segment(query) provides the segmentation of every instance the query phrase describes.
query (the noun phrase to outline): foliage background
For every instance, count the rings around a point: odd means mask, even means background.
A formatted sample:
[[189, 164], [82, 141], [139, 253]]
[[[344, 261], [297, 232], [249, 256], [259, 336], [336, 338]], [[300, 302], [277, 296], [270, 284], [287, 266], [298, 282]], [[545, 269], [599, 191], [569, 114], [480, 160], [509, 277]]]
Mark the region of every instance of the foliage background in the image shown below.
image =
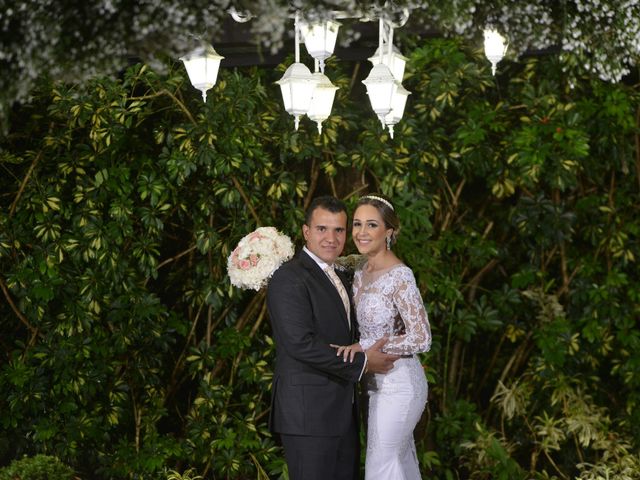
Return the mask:
[[194, 47], [194, 36], [202, 36], [215, 44], [241, 27], [237, 22], [227, 22], [232, 8], [246, 19], [253, 19], [236, 39], [242, 43], [249, 37], [257, 44], [257, 50], [276, 52], [291, 40], [292, 30], [287, 21], [297, 12], [312, 20], [330, 17], [339, 11], [344, 21], [339, 41], [346, 45], [358, 37], [358, 26], [362, 19], [374, 20], [383, 15], [395, 22], [409, 13], [409, 22], [398, 33], [460, 37], [480, 42], [483, 29], [490, 23], [510, 39], [509, 56], [516, 58], [529, 51], [553, 51], [560, 54], [566, 75], [590, 73], [608, 81], [620, 81], [640, 58], [640, 3], [636, 0], [481, 0], [225, 0], [151, 0], [133, 3], [121, 0], [95, 0], [91, 2], [78, 2], [74, 0], [0, 0], [0, 113], [0, 131], [6, 133], [7, 121], [13, 102], [27, 100], [34, 86], [43, 75], [56, 80], [86, 81], [98, 75], [111, 74], [125, 66], [128, 58], [139, 58], [157, 68], [163, 68], [162, 55], [178, 58]]
[[553, 55], [500, 66], [500, 77], [492, 77], [482, 54], [455, 41], [431, 40], [414, 44], [404, 84], [412, 93], [405, 117], [390, 140], [370, 111], [360, 80], [361, 66], [333, 59], [326, 70], [339, 89], [333, 113], [319, 137], [306, 119], [297, 133], [281, 107], [275, 82], [286, 68], [223, 70], [205, 106], [178, 64], [163, 75], [144, 65], [131, 65], [118, 79], [98, 78], [81, 85], [40, 82], [30, 102], [15, 109], [9, 134], [1, 140], [0, 284], [4, 300], [0, 305], [0, 462], [38, 453], [53, 454], [73, 466], [81, 478], [166, 478], [166, 471], [193, 468], [206, 478], [277, 478], [283, 474], [282, 454], [266, 429], [273, 348], [263, 294], [231, 289], [225, 271], [226, 258], [239, 239], [257, 225], [274, 225], [299, 241], [303, 207], [318, 193], [333, 193], [352, 203], [363, 192], [380, 190], [394, 198], [403, 223], [397, 252], [415, 271], [435, 333], [432, 351], [422, 357], [431, 386], [430, 403], [415, 433], [423, 472], [428, 478], [639, 478], [640, 363], [638, 255], [640, 171], [638, 125], [639, 99], [636, 85], [606, 83], [587, 77], [569, 82]]

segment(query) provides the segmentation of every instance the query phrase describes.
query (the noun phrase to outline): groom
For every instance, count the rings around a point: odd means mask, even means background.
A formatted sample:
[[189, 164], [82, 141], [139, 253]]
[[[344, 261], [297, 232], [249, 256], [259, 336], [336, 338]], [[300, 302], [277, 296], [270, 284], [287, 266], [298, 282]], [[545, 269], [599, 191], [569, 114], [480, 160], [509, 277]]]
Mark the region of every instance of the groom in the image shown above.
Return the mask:
[[345, 362], [329, 344], [348, 345], [355, 341], [356, 323], [350, 293], [350, 285], [331, 270], [335, 260], [342, 252], [346, 239], [347, 215], [344, 203], [333, 197], [325, 196], [314, 199], [306, 212], [303, 230], [306, 246], [296, 257], [278, 269], [270, 281], [267, 294], [267, 303], [276, 345], [276, 362], [273, 381], [270, 428], [280, 435], [291, 480], [353, 480], [358, 478], [360, 453], [356, 404], [356, 385], [364, 372], [387, 373], [392, 367], [397, 357], [380, 352], [385, 340], [381, 340], [365, 353], [357, 353], [353, 362]]

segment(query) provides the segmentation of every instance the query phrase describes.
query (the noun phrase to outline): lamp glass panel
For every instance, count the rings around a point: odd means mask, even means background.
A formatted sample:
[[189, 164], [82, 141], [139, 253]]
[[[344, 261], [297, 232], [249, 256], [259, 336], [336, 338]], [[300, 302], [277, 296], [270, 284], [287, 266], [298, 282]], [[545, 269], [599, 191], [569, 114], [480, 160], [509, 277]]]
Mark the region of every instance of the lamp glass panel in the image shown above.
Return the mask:
[[194, 87], [199, 88], [203, 86], [210, 88], [215, 85], [219, 69], [220, 63], [220, 59], [211, 59], [206, 57], [204, 58], [195, 58], [185, 61], [184, 62], [191, 82]]
[[315, 85], [314, 85], [312, 81], [305, 81], [307, 82], [302, 82], [292, 85], [292, 109], [295, 114], [303, 114], [307, 112], [310, 106]]
[[321, 59], [325, 59], [332, 55], [334, 50], [340, 23], [329, 21], [323, 22], [310, 24], [306, 23], [301, 23], [301, 30], [306, 48], [310, 55], [315, 58]]
[[331, 113], [333, 103], [335, 96], [336, 88], [316, 87], [309, 110], [307, 114], [311, 119], [319, 119], [323, 120], [329, 117]]
[[392, 125], [397, 124], [402, 118], [406, 104], [408, 96], [411, 93], [405, 89], [400, 85], [393, 96], [392, 107], [391, 111], [389, 113], [385, 118], [385, 123]]
[[485, 55], [490, 59], [497, 59], [497, 61], [501, 60], [505, 53], [506, 49], [506, 41], [504, 37], [497, 32], [493, 30], [486, 30], [484, 34], [484, 43]]
[[392, 107], [392, 101], [396, 86], [395, 82], [390, 82], [388, 83], [371, 83], [367, 85], [367, 92], [373, 109], [376, 114], [387, 115]]
[[309, 109], [314, 88], [313, 82], [306, 80], [298, 80], [292, 79], [280, 84], [281, 88], [285, 109], [289, 114], [298, 115], [306, 113]]
[[280, 85], [285, 111], [289, 112], [290, 113], [292, 109], [292, 97], [293, 95], [291, 91], [291, 86], [288, 84], [282, 83]]

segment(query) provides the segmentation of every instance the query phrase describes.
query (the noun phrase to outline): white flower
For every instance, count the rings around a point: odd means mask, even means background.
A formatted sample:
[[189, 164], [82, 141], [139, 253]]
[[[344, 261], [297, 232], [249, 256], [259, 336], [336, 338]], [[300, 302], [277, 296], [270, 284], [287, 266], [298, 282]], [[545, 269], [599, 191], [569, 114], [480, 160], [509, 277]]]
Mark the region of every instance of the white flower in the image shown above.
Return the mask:
[[294, 252], [293, 244], [288, 236], [281, 233], [273, 227], [259, 227], [253, 232], [243, 237], [229, 257], [227, 263], [227, 269], [232, 285], [244, 289], [251, 289], [258, 290], [266, 285], [267, 281], [282, 264], [293, 256]]
[[366, 261], [366, 256], [358, 254], [353, 254], [346, 256], [341, 256], [337, 258], [334, 263], [335, 269], [346, 272], [350, 271], [351, 273], [362, 266]]

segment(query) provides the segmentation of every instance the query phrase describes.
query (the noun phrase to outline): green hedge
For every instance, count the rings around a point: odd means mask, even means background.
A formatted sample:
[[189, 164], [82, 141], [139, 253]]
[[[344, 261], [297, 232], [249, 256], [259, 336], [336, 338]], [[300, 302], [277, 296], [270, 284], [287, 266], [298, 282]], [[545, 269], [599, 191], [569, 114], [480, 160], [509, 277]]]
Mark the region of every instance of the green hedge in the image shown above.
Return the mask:
[[380, 190], [394, 198], [403, 223], [397, 252], [414, 270], [430, 315], [434, 338], [432, 351], [421, 356], [431, 385], [429, 406], [415, 434], [424, 475], [434, 478], [595, 478], [605, 470], [622, 478], [638, 477], [640, 360], [638, 256], [640, 165], [637, 148], [639, 99], [636, 87], [585, 79], [569, 85], [553, 57], [501, 65], [499, 77], [492, 77], [484, 57], [454, 42], [433, 40], [414, 46], [404, 84], [413, 93], [392, 141], [371, 112], [358, 76], [368, 68], [331, 60], [326, 71], [340, 89], [321, 137], [306, 118], [296, 133], [291, 117], [282, 111], [276, 81], [285, 68], [223, 71], [205, 106], [179, 65], [162, 77], [145, 66], [132, 66], [118, 79], [98, 79], [85, 86], [41, 84], [31, 103], [15, 108], [10, 135], [0, 141], [0, 282], [4, 302], [0, 302], [0, 425], [8, 440], [0, 450], [4, 463], [28, 453], [49, 452], [74, 466], [82, 478], [164, 478], [166, 470], [192, 470], [206, 478], [278, 478], [283, 472], [282, 453], [266, 429], [273, 349], [263, 293], [233, 290], [226, 276], [226, 258], [239, 239], [258, 225], [274, 225], [299, 242], [303, 208], [315, 194], [334, 193], [352, 204], [362, 191]]
[[74, 476], [73, 470], [64, 464], [57, 458], [45, 455], [37, 455], [33, 457], [26, 457], [19, 460], [14, 460], [8, 467], [0, 468], [0, 480], [73, 480]]

